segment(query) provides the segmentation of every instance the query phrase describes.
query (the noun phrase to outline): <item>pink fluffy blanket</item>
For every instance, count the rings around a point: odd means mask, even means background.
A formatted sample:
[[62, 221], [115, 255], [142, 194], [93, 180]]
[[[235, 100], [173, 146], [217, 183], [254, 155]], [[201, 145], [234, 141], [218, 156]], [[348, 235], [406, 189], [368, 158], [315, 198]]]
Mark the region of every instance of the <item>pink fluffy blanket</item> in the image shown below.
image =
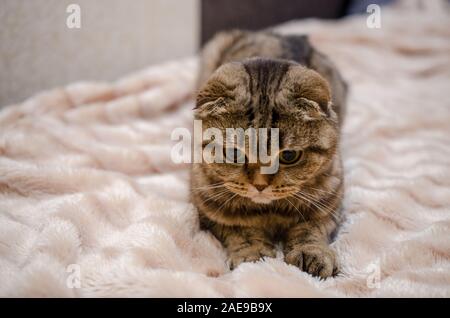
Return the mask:
[[188, 167], [172, 163], [170, 134], [175, 127], [189, 127], [192, 123], [193, 92], [197, 63], [195, 58], [154, 66], [111, 83], [76, 83], [63, 88], [44, 92], [20, 104], [7, 107], [0, 112], [0, 296], [66, 296], [70, 297], [105, 296], [257, 296], [293, 297], [326, 296], [450, 296], [450, 16], [448, 8], [435, 10], [429, 8], [425, 11], [382, 9], [381, 29], [366, 28], [366, 17], [354, 17], [338, 22], [303, 21], [286, 24], [278, 29], [284, 33], [310, 33], [315, 44], [334, 59], [350, 84], [351, 90], [342, 144], [346, 187], [344, 208], [347, 218], [333, 245], [339, 256], [343, 271], [338, 277], [321, 281], [283, 262], [281, 257], [243, 264], [231, 273], [226, 266], [226, 256], [220, 245], [210, 234], [199, 231], [195, 210], [188, 201]]

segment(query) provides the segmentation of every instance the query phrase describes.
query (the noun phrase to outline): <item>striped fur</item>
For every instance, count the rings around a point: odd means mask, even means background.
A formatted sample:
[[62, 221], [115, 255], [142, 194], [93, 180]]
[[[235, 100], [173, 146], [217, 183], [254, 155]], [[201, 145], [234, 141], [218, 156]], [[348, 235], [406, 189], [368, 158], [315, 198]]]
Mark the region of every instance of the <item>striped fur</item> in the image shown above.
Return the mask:
[[[342, 169], [338, 144], [340, 127], [343, 118], [346, 92], [346, 85], [331, 62], [312, 47], [305, 36], [285, 37], [271, 33], [257, 32], [231, 31], [218, 35], [204, 47], [195, 116], [203, 121], [203, 128], [216, 127], [224, 132], [227, 127], [254, 128], [280, 128], [280, 149], [303, 149], [303, 157], [297, 165], [281, 167], [275, 175], [264, 175], [259, 172], [260, 164], [247, 164], [240, 166], [229, 164], [193, 164], [191, 178], [191, 198], [199, 212], [201, 227], [210, 231], [221, 241], [228, 252], [232, 269], [244, 261], [255, 261], [263, 257], [275, 257], [274, 243], [281, 241], [286, 261], [314, 275], [326, 278], [336, 273], [338, 266], [334, 253], [328, 246], [331, 236], [341, 221], [340, 206], [343, 190]], [[258, 203], [251, 199], [250, 192], [258, 185], [266, 187], [265, 191], [271, 202]]]

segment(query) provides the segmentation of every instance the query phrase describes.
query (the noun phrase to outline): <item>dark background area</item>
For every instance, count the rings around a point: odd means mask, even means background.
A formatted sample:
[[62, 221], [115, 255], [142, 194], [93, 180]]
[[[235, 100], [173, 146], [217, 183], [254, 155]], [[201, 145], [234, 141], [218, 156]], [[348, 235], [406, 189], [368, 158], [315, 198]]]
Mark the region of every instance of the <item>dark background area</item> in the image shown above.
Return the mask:
[[310, 1], [288, 0], [254, 0], [250, 1], [230, 0], [201, 0], [201, 43], [203, 44], [217, 32], [221, 30], [236, 28], [240, 28], [252, 30], [256, 30], [294, 19], [313, 17], [328, 19], [334, 19], [342, 17], [346, 14], [350, 1], [348, 0], [318, 0]]
[[377, 4], [381, 5], [391, 3], [393, 0], [312, 0], [308, 1], [302, 0], [201, 0], [201, 24], [200, 22], [201, 32], [200, 41], [202, 45], [218, 31], [236, 28], [255, 30], [261, 29], [291, 20], [306, 18], [337, 19], [350, 14], [366, 13], [366, 9], [369, 4]]

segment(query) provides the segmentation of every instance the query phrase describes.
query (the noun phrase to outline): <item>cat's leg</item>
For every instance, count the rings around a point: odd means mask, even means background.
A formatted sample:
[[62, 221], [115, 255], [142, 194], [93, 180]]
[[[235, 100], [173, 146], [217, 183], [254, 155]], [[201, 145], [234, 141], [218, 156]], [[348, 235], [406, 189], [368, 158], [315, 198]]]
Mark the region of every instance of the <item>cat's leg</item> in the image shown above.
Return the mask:
[[247, 262], [253, 262], [265, 257], [275, 257], [276, 253], [275, 248], [269, 236], [261, 229], [249, 227], [228, 226], [215, 223], [207, 227], [221, 242], [226, 249], [229, 259], [230, 265], [230, 269], [236, 268], [240, 263]]
[[275, 257], [276, 253], [274, 245], [263, 231], [255, 228], [231, 227], [227, 227], [223, 230], [226, 233], [223, 242], [228, 252], [230, 264], [230, 268], [233, 269], [243, 262], [253, 262], [265, 257]]
[[289, 264], [294, 265], [314, 276], [325, 278], [336, 275], [338, 271], [338, 265], [337, 258], [334, 251], [329, 246], [329, 236], [331, 231], [333, 231], [336, 225], [332, 219], [324, 221], [316, 222], [307, 222], [298, 224], [290, 228], [287, 233], [284, 249], [285, 261]]

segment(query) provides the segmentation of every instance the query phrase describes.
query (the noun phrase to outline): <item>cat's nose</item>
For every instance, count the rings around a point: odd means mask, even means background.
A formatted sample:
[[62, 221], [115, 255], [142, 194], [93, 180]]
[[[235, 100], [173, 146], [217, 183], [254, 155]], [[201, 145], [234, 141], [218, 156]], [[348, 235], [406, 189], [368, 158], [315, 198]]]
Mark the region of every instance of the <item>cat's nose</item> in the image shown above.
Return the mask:
[[260, 184], [255, 184], [254, 187], [260, 192], [262, 192], [267, 186], [268, 185]]

